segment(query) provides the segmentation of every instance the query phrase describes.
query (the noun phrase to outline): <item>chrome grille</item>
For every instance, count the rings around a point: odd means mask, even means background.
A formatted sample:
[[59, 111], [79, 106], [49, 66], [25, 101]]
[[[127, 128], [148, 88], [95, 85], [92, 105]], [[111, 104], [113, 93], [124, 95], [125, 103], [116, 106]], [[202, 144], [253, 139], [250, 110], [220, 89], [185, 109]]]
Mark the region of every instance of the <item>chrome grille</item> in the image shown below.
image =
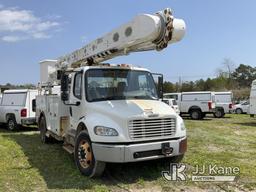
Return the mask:
[[142, 119], [130, 120], [129, 123], [128, 128], [129, 126], [129, 134], [131, 139], [151, 138], [154, 137], [162, 137], [171, 136], [175, 134], [176, 130], [176, 119], [174, 118], [159, 118], [155, 119]]

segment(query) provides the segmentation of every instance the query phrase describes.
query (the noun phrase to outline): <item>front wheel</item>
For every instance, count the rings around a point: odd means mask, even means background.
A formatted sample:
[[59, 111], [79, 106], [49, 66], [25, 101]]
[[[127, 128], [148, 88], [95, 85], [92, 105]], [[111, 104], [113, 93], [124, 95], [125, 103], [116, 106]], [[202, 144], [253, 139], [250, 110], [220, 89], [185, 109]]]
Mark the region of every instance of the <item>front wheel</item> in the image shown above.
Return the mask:
[[103, 162], [95, 160], [93, 153], [92, 148], [91, 142], [88, 133], [85, 131], [81, 131], [77, 137], [75, 145], [75, 149], [74, 156], [75, 162], [78, 168], [81, 173], [82, 174], [86, 176], [93, 177], [101, 176], [105, 168], [105, 162]]
[[46, 136], [47, 129], [45, 117], [43, 116], [42, 116], [39, 122], [40, 137], [42, 143], [48, 143], [50, 142], [50, 138]]

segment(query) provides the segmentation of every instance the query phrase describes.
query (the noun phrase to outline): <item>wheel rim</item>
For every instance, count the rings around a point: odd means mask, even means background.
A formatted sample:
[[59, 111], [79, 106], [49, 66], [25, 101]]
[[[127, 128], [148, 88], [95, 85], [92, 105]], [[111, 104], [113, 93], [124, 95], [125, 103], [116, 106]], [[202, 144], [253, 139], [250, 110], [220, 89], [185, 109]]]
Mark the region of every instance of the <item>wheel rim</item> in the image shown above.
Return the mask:
[[237, 114], [241, 114], [242, 112], [242, 110], [241, 109], [237, 109]]
[[193, 112], [192, 115], [192, 116], [193, 119], [197, 119], [199, 115], [198, 114], [197, 112]]
[[13, 130], [15, 126], [15, 124], [13, 120], [9, 120], [8, 123], [8, 128], [11, 130]]
[[86, 168], [90, 167], [92, 162], [92, 154], [91, 147], [88, 141], [84, 140], [81, 140], [78, 147], [78, 156], [79, 162], [81, 166], [81, 167]]

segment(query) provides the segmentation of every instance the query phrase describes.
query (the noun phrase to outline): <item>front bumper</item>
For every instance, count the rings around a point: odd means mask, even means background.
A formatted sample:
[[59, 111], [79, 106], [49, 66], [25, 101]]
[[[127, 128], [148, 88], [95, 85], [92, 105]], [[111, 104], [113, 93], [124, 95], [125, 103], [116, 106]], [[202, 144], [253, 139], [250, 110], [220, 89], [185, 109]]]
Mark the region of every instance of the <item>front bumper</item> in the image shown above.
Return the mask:
[[21, 119], [21, 124], [24, 125], [35, 125], [36, 123], [36, 118], [34, 117], [30, 118], [27, 118]]
[[[188, 138], [184, 137], [173, 140], [175, 139], [147, 143], [127, 144], [106, 144], [92, 143], [92, 146], [95, 159], [99, 161], [108, 162], [132, 162], [148, 160], [161, 158], [175, 156], [179, 155], [184, 154], [187, 148], [187, 139]], [[170, 154], [166, 155], [162, 154], [162, 144], [164, 143], [169, 143], [169, 147], [173, 150]]]

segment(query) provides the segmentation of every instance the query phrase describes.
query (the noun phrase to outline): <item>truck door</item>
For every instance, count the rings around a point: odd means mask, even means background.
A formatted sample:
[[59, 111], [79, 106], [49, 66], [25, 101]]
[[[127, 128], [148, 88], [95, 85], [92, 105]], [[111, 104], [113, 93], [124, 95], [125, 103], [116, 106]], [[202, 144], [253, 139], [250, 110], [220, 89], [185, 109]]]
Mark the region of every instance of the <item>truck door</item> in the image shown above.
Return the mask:
[[70, 110], [70, 120], [71, 128], [75, 130], [78, 125], [78, 123], [79, 119], [83, 116], [82, 112], [83, 113], [81, 106], [82, 100], [82, 82], [83, 72], [81, 71], [79, 72], [78, 72], [74, 75], [71, 87], [70, 102], [71, 103], [77, 105], [70, 105], [69, 112]]

